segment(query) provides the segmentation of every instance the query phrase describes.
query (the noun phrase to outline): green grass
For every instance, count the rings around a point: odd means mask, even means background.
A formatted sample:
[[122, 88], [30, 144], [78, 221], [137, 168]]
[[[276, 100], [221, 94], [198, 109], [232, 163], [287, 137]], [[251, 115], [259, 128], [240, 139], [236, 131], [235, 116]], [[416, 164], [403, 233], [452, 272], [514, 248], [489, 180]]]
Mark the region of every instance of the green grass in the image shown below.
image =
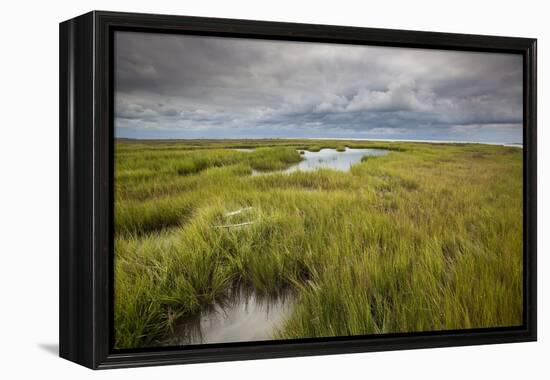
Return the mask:
[[[522, 149], [470, 144], [447, 144], [345, 142], [346, 147], [391, 149], [390, 155], [364, 159], [346, 173], [325, 169], [312, 172], [279, 173], [255, 176], [251, 172], [280, 170], [302, 160], [299, 150], [345, 147], [341, 141], [276, 140], [193, 140], [185, 141], [121, 141], [116, 144], [115, 200], [115, 347], [128, 348], [157, 345], [178, 318], [192, 315], [227, 295], [227, 290], [238, 283], [270, 296], [291, 287], [297, 299], [291, 315], [274, 334], [274, 338], [296, 338], [509, 326], [522, 324]], [[255, 223], [237, 228], [218, 228], [227, 224], [250, 221]], [[227, 213], [250, 206], [248, 212], [226, 217]], [[252, 152], [238, 152], [234, 148], [257, 148]]]

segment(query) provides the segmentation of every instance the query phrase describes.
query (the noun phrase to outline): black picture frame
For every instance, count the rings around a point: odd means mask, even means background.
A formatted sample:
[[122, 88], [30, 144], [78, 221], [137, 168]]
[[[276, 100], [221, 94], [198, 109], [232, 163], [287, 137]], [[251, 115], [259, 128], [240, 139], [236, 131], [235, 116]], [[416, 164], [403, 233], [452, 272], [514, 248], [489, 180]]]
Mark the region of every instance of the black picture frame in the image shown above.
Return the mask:
[[[536, 128], [537, 122], [536, 39], [394, 30], [194, 17], [93, 11], [60, 24], [60, 184], [60, 356], [93, 369], [316, 355], [468, 345], [535, 341], [537, 336], [536, 207]], [[115, 30], [123, 30], [300, 41], [490, 52], [518, 53], [523, 55], [523, 121], [524, 209], [523, 222], [524, 294], [523, 325], [519, 327], [333, 338], [213, 345], [159, 349], [115, 351], [112, 343], [113, 315], [113, 135], [113, 34]]]

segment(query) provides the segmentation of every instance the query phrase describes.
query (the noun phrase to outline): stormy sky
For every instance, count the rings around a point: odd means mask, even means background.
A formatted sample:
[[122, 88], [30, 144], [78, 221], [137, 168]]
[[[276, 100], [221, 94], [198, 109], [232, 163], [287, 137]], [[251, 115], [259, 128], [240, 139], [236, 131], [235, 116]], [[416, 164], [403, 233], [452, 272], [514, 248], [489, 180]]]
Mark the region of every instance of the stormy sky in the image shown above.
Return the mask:
[[345, 45], [123, 32], [115, 34], [115, 137], [138, 138], [237, 138], [298, 137], [437, 140], [488, 142], [522, 142], [522, 59], [520, 55]]

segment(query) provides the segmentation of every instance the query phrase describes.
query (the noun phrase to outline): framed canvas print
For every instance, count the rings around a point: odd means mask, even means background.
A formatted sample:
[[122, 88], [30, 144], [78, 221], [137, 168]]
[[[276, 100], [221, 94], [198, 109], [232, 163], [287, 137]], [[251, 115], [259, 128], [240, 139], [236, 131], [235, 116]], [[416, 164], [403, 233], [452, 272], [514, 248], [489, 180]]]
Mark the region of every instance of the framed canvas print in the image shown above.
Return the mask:
[[536, 340], [536, 39], [469, 35], [94, 11], [60, 24], [60, 356], [92, 368], [105, 368], [527, 341]]

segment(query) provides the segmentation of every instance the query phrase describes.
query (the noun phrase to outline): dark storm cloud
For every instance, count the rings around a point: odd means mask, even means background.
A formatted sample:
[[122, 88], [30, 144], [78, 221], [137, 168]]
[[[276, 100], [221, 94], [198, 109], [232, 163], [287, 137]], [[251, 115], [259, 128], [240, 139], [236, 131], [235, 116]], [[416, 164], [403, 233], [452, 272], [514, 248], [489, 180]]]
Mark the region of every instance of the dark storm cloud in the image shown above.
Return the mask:
[[122, 32], [118, 32], [115, 41], [115, 107], [117, 136], [160, 138], [237, 137], [340, 137], [432, 139], [521, 142], [522, 104], [522, 61], [519, 55], [303, 43]]

